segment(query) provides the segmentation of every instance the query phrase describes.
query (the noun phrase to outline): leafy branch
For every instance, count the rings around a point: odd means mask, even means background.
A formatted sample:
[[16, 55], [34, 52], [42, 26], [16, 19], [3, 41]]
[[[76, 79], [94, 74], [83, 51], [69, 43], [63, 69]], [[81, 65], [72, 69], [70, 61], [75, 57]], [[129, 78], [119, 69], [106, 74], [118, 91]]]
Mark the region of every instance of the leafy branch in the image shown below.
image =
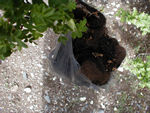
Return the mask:
[[121, 17], [121, 21], [124, 22], [130, 23], [134, 25], [138, 28], [140, 28], [141, 32], [142, 30], [142, 35], [146, 35], [146, 34], [150, 33], [150, 15], [146, 13], [142, 12], [143, 13], [139, 13], [135, 7], [132, 12], [128, 11], [125, 10], [121, 8], [117, 13], [116, 15], [120, 17]]
[[147, 56], [145, 61], [144, 61], [139, 57], [136, 58], [132, 60], [129, 60], [128, 63], [129, 65], [124, 67], [126, 68], [126, 69], [131, 71], [131, 73], [132, 73], [137, 76], [137, 77], [140, 81], [139, 85], [144, 88], [145, 87], [146, 87], [150, 88], [150, 56]]
[[[23, 1], [25, 0], [1, 0], [0, 3], [0, 10], [1, 10], [5, 11], [2, 17], [0, 17], [0, 59], [4, 59], [9, 56], [11, 55], [11, 53], [17, 50], [21, 50], [23, 46], [25, 48], [29, 47], [25, 44], [28, 42], [32, 43], [40, 37], [44, 36], [41, 34], [49, 28], [52, 28], [56, 34], [65, 34], [69, 32], [72, 32], [72, 37], [74, 38], [78, 37], [78, 38], [82, 37], [82, 32], [85, 32], [87, 29], [86, 24], [86, 20], [81, 20], [78, 24], [75, 20], [72, 11], [76, 8], [76, 4], [74, 0], [49, 0], [47, 5], [41, 0], [32, 0], [32, 3], [30, 3], [26, 0], [26, 2]], [[68, 39], [65, 38], [67, 37], [59, 36], [59, 41], [63, 42]]]

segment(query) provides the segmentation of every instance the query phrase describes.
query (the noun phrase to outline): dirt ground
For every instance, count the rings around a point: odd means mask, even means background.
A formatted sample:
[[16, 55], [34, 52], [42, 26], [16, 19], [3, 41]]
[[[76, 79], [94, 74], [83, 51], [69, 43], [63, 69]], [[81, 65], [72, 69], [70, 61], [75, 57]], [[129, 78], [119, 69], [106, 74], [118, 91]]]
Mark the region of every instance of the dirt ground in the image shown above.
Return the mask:
[[96, 90], [81, 86], [74, 85], [74, 84], [57, 76], [55, 72], [52, 71], [48, 61], [49, 54], [55, 46], [56, 42], [56, 35], [49, 29], [45, 34], [45, 36], [36, 41], [39, 45], [29, 44], [29, 49], [24, 49], [20, 52], [18, 51], [14, 53], [4, 61], [0, 65], [0, 113], [150, 113], [150, 90], [146, 88], [142, 89], [137, 86], [139, 82], [136, 77], [127, 70], [124, 69], [124, 66], [127, 61], [127, 58], [133, 58], [137, 53], [137, 46], [141, 45], [140, 46], [138, 53], [150, 53], [150, 35], [142, 36], [140, 31], [136, 27], [132, 25], [128, 25], [120, 22], [119, 18], [114, 15], [120, 8], [131, 9], [135, 6], [139, 11], [143, 11], [150, 14], [150, 1], [148, 0], [88, 0], [87, 2], [92, 5], [101, 10], [102, 10], [107, 19], [107, 24], [109, 35], [117, 39], [122, 46], [126, 49], [127, 53], [127, 57], [117, 71], [114, 72], [111, 80], [104, 88], [100, 87], [99, 90]]

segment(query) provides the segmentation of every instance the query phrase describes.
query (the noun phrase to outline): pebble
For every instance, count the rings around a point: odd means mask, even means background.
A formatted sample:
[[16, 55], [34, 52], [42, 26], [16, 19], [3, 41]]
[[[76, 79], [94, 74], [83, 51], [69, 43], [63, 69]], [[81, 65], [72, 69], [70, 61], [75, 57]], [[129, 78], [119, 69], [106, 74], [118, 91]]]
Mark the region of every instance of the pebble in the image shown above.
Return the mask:
[[42, 59], [47, 59], [47, 56], [41, 56]]
[[116, 7], [119, 8], [120, 6], [120, 4], [117, 4]]
[[62, 82], [62, 78], [60, 78], [60, 82]]
[[51, 58], [54, 58], [54, 55], [52, 55]]
[[24, 90], [26, 93], [30, 93], [31, 91], [31, 86], [27, 86]]
[[124, 80], [120, 79], [120, 83], [121, 82]]
[[28, 76], [26, 72], [22, 72], [23, 76], [23, 77], [26, 81], [28, 78]]
[[53, 80], [54, 82], [56, 79], [56, 77], [54, 77]]
[[34, 78], [34, 74], [32, 73], [30, 73], [31, 77]]
[[102, 103], [101, 102], [101, 106], [104, 110], [106, 108], [104, 104]]
[[49, 75], [47, 72], [43, 73], [47, 76]]
[[129, 25], [131, 25], [131, 22], [128, 22]]
[[32, 43], [32, 46], [36, 46], [36, 44], [34, 43]]
[[23, 56], [26, 56], [26, 54], [23, 54]]
[[117, 111], [117, 109], [118, 108], [114, 107], [114, 111]]
[[120, 18], [118, 17], [116, 17], [116, 20], [120, 20]]
[[114, 7], [113, 11], [117, 11], [119, 9], [115, 8]]
[[47, 46], [48, 50], [52, 50], [50, 49], [52, 48], [48, 47]]
[[118, 70], [118, 71], [123, 72], [124, 71], [123, 67], [119, 67]]
[[109, 5], [105, 5], [107, 6], [105, 7], [109, 9], [110, 8]]
[[114, 1], [113, 3], [110, 4], [113, 6], [115, 6], [116, 5]]
[[114, 12], [110, 12], [111, 15], [114, 15]]
[[40, 86], [43, 86], [43, 83], [40, 83]]
[[121, 92], [117, 92], [116, 95], [121, 95]]
[[129, 1], [126, 1], [127, 4], [129, 4]]
[[10, 101], [12, 99], [11, 95], [9, 95], [8, 98]]
[[32, 0], [28, 0], [28, 2], [32, 4]]
[[31, 111], [33, 108], [33, 106], [30, 106]]
[[45, 97], [44, 95], [44, 99], [45, 99], [47, 103], [50, 103], [50, 97], [46, 95]]
[[86, 100], [86, 97], [80, 97], [80, 101], [82, 101], [82, 102]]
[[143, 96], [143, 93], [141, 91], [140, 95]]
[[92, 101], [94, 100], [90, 101], [90, 105], [91, 104], [95, 103]]
[[41, 64], [37, 64], [38, 67], [42, 68], [42, 65]]
[[15, 85], [12, 87], [11, 86], [11, 91], [14, 92], [16, 92], [18, 90], [19, 86], [17, 84]]

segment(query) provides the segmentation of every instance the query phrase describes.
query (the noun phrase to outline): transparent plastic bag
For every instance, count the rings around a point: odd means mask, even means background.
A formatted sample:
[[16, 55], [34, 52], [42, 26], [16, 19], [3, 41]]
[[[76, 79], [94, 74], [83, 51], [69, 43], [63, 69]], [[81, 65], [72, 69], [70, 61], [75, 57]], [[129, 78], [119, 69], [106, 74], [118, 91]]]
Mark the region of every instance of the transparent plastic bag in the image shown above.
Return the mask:
[[78, 85], [92, 86], [91, 85], [91, 81], [84, 75], [80, 72], [80, 65], [76, 60], [73, 53], [72, 42], [71, 33], [69, 33], [65, 36], [69, 39], [66, 42], [66, 44], [58, 43], [57, 44], [55, 49], [51, 52], [49, 57], [51, 62], [51, 64], [55, 72], [58, 73], [59, 76], [65, 78], [69, 79], [72, 82]]

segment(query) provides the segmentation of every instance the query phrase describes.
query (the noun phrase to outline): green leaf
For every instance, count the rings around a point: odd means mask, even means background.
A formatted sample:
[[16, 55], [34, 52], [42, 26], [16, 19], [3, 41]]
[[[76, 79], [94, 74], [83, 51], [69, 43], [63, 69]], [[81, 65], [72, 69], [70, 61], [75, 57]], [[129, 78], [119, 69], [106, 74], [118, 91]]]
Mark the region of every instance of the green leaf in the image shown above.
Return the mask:
[[69, 39], [67, 37], [61, 36], [58, 38], [58, 42], [62, 42], [60, 43], [66, 44], [66, 41]]
[[36, 28], [35, 29], [40, 32], [42, 33], [47, 30], [47, 25], [38, 25], [34, 27]]
[[13, 5], [13, 4], [12, 0], [0, 0], [0, 9], [12, 9]]
[[77, 31], [75, 30], [77, 29], [75, 23], [73, 19], [70, 19], [67, 23], [67, 24], [73, 31]]
[[49, 6], [56, 7], [57, 7], [62, 4], [66, 4], [70, 1], [68, 0], [48, 0]]
[[19, 39], [16, 38], [16, 40], [18, 43], [19, 47], [20, 47], [23, 48], [21, 47], [27, 48], [28, 46], [23, 42]]

